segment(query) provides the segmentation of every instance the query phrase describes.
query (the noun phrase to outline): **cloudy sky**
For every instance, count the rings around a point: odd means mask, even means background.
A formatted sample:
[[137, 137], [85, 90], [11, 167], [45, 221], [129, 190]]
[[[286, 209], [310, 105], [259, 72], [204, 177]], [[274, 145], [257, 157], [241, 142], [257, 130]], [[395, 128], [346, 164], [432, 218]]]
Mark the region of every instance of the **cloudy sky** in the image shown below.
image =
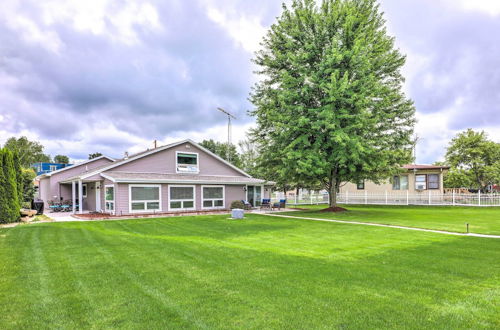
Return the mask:
[[[250, 88], [256, 80], [250, 60], [265, 32], [281, 11], [281, 1], [261, 0], [170, 0], [166, 1], [72, 0], [1, 0], [0, 5], [0, 145], [9, 137], [23, 135], [43, 143], [50, 154], [67, 154], [74, 160], [85, 159], [89, 153], [98, 151], [114, 157], [121, 157], [125, 151], [135, 152], [152, 146], [154, 138], [164, 143], [186, 138], [198, 141], [209, 138], [226, 141], [226, 118], [215, 109], [219, 106], [230, 110], [238, 117], [233, 128], [233, 141], [243, 139], [247, 130], [253, 125], [253, 119], [245, 114], [252, 106], [247, 100]], [[431, 163], [442, 158], [447, 143], [454, 134], [469, 127], [487, 131], [494, 140], [500, 141], [500, 0], [381, 0], [390, 33], [397, 37], [397, 46], [407, 55], [405, 91], [415, 101], [419, 123], [415, 129], [420, 139], [417, 151], [417, 162]]]

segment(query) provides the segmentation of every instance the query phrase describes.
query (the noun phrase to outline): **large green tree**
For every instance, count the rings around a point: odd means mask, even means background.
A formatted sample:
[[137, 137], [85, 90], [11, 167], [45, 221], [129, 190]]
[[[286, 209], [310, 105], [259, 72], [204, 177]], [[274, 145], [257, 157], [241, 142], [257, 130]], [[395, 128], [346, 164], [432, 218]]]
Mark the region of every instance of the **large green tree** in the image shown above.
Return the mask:
[[0, 218], [0, 222], [9, 223], [17, 221], [20, 217], [20, 211], [19, 196], [17, 192], [17, 186], [16, 173], [14, 165], [14, 158], [12, 152], [5, 148], [0, 150]]
[[490, 140], [484, 131], [475, 132], [472, 128], [460, 133], [451, 140], [445, 156], [446, 162], [451, 168], [445, 179], [445, 183], [447, 187], [456, 188], [460, 187], [473, 188], [485, 190], [489, 184], [500, 184], [500, 144]]
[[69, 157], [65, 155], [57, 155], [55, 156], [54, 157], [54, 162], [57, 163], [64, 164], [68, 164], [69, 162]]
[[243, 166], [238, 152], [235, 145], [226, 143], [219, 142], [212, 139], [204, 140], [199, 144], [210, 151], [239, 168]]
[[14, 153], [13, 156], [13, 161], [14, 169], [16, 177], [17, 190], [19, 205], [20, 203], [21, 206], [24, 201], [23, 193], [24, 189], [23, 172], [18, 153]]
[[38, 142], [28, 140], [28, 138], [24, 136], [18, 138], [12, 137], [7, 140], [4, 147], [8, 149], [13, 153], [17, 153], [19, 157], [19, 161], [22, 167], [26, 168], [31, 167], [32, 164], [39, 162], [50, 162], [51, 160], [49, 155], [43, 153], [44, 148], [42, 144]]
[[257, 52], [255, 62], [259, 67], [260, 81], [255, 85], [250, 98], [255, 107], [250, 113], [256, 117], [258, 127], [252, 133], [262, 147], [260, 151], [259, 164], [275, 172], [277, 177], [286, 178], [298, 183], [318, 184], [329, 191], [331, 206], [336, 206], [336, 195], [341, 183], [368, 179], [379, 182], [399, 170], [400, 166], [410, 161], [415, 110], [413, 104], [402, 92], [403, 77], [400, 72], [406, 58], [394, 47], [394, 39], [387, 34], [382, 14], [375, 0], [325, 0], [318, 4], [313, 0], [295, 0], [290, 7], [284, 5], [282, 14], [263, 40], [261, 51]]

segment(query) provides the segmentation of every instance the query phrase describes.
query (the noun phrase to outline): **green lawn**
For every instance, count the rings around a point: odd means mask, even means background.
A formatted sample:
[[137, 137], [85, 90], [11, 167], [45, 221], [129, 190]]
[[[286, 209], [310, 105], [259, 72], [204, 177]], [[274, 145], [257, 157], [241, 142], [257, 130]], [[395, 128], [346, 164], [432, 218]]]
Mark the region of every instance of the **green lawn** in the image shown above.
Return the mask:
[[346, 220], [406, 226], [458, 232], [466, 232], [466, 223], [469, 223], [469, 230], [474, 233], [500, 235], [500, 207], [474, 207], [440, 206], [404, 206], [370, 205], [339, 205], [349, 210], [347, 212], [339, 213], [323, 213], [317, 211], [328, 207], [324, 204], [320, 205], [304, 206], [302, 205], [298, 207], [310, 209], [308, 211], [294, 212], [286, 213], [290, 215], [331, 219]]
[[249, 215], [246, 220], [228, 220], [226, 215], [94, 222], [42, 223], [0, 229], [0, 328], [139, 328], [144, 329], [167, 328], [289, 328], [379, 329], [396, 328], [417, 329], [500, 328], [500, 240], [496, 239], [453, 236], [396, 229]]

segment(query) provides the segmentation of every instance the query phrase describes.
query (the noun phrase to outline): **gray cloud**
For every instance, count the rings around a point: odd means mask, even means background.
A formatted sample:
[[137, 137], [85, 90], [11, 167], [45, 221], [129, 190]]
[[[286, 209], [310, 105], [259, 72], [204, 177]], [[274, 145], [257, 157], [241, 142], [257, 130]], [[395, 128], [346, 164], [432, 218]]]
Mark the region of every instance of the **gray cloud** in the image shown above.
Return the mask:
[[[95, 34], [90, 31], [77, 30], [69, 24], [58, 23], [48, 27], [44, 25], [40, 8], [34, 2], [24, 7], [22, 14], [60, 40], [59, 51], [55, 53], [47, 49], [47, 45], [23, 40], [19, 31], [5, 23], [0, 23], [0, 74], [15, 80], [15, 86], [10, 86], [8, 102], [6, 96], [0, 96], [0, 114], [8, 114], [17, 124], [10, 129], [15, 132], [27, 127], [46, 138], [75, 138], [80, 132], [78, 122], [114, 122], [120, 129], [145, 138], [162, 137], [173, 131], [203, 129], [221, 122], [221, 117], [214, 111], [217, 106], [227, 107], [237, 114], [243, 123], [251, 119], [244, 115], [249, 107], [247, 98], [252, 79], [251, 54], [239, 47], [223, 28], [210, 20], [203, 5], [198, 2], [159, 2], [155, 4], [161, 28], [152, 29], [139, 25], [132, 26], [137, 42], [132, 44], [122, 43], [106, 34]], [[106, 22], [106, 30], [113, 32], [117, 28], [110, 22]], [[116, 2], [114, 10], [120, 11], [120, 5]]]
[[411, 1], [384, 0], [383, 4], [391, 31], [396, 35], [398, 44], [409, 53], [409, 63], [417, 56], [422, 59], [417, 70], [408, 82], [411, 97], [415, 100], [418, 111], [424, 113], [435, 113], [449, 110], [453, 114], [449, 121], [449, 129], [456, 130], [473, 127], [500, 125], [500, 33], [500, 17], [477, 11], [463, 11], [458, 3], [431, 1], [433, 0]]

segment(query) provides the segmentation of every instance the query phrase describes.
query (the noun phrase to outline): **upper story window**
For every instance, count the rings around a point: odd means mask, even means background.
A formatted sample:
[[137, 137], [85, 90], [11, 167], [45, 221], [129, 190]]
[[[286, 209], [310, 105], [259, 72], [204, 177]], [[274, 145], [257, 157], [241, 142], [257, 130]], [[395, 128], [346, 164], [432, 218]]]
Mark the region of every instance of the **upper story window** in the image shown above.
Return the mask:
[[49, 165], [49, 168], [50, 172], [58, 170], [57, 169], [57, 165]]
[[365, 188], [365, 182], [363, 181], [359, 182], [357, 184], [357, 189], [360, 190], [364, 190]]
[[181, 152], [176, 152], [176, 172], [179, 173], [198, 173], [199, 171], [199, 158], [197, 153]]

